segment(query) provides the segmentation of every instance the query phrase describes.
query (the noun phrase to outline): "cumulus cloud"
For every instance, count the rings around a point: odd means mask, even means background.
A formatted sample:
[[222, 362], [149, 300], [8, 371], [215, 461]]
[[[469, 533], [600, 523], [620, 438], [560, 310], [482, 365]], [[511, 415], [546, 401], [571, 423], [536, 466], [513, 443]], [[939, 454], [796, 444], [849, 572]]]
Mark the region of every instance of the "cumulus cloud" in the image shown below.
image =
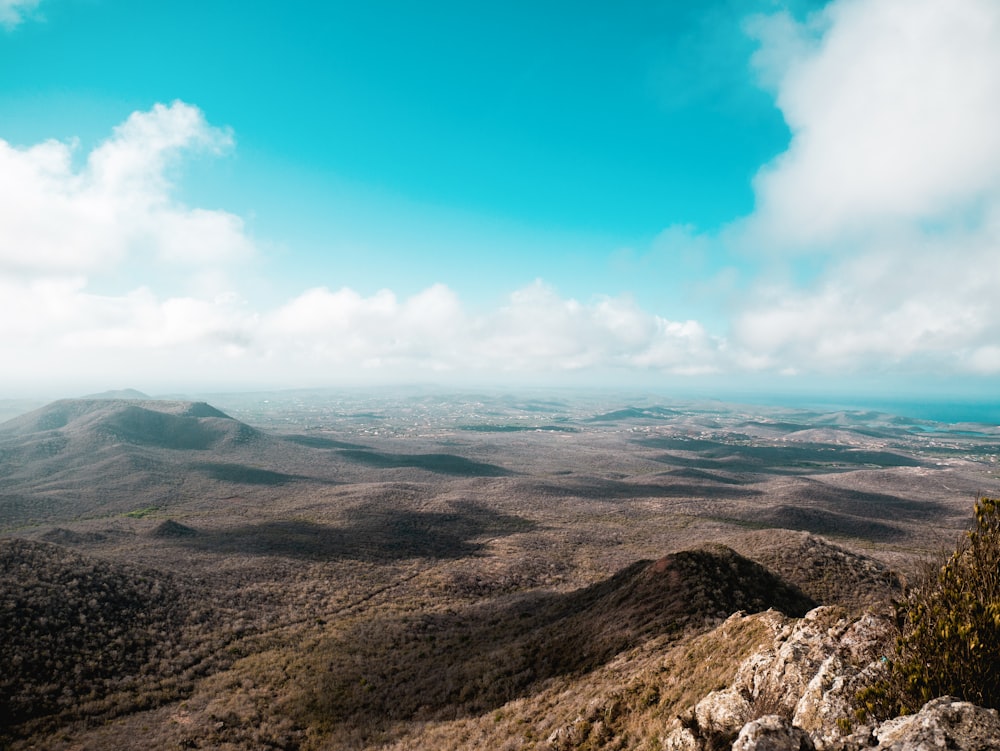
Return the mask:
[[[134, 113], [105, 140], [76, 163], [77, 144], [48, 141], [22, 149], [0, 141], [0, 330], [0, 355], [8, 384], [80, 379], [96, 384], [109, 377], [136, 383], [206, 382], [234, 385], [326, 383], [345, 380], [505, 374], [553, 374], [617, 368], [664, 372], [709, 372], [718, 368], [722, 345], [694, 321], [672, 322], [643, 311], [630, 299], [602, 297], [583, 302], [565, 298], [540, 281], [516, 291], [498, 309], [473, 315], [450, 287], [439, 283], [403, 299], [386, 289], [366, 297], [349, 288], [313, 287], [274, 307], [259, 307], [244, 298], [225, 273], [255, 251], [239, 217], [223, 211], [186, 206], [176, 200], [170, 169], [193, 152], [223, 153], [233, 145], [229, 132], [209, 125], [198, 108], [177, 102]], [[139, 260], [144, 273], [134, 284], [109, 292], [105, 282]], [[159, 285], [148, 269], [186, 278], [185, 292], [177, 295]]]
[[511, 294], [504, 306], [486, 314], [469, 314], [453, 291], [439, 283], [402, 302], [387, 289], [366, 298], [349, 289], [333, 291], [323, 288], [310, 289], [264, 318], [260, 330], [260, 343], [268, 359], [287, 359], [319, 366], [379, 368], [405, 373], [554, 373], [607, 368], [640, 368], [671, 372], [716, 369], [720, 346], [695, 322], [674, 323], [644, 312], [628, 299], [601, 298], [586, 304], [560, 297], [552, 288], [538, 281]]
[[996, 261], [999, 239], [967, 238], [972, 247], [955, 248], [956, 238], [950, 237], [945, 245], [918, 237], [836, 261], [817, 283], [803, 290], [784, 285], [758, 289], [757, 297], [734, 325], [734, 339], [747, 351], [758, 356], [752, 367], [771, 368], [791, 365], [804, 372], [881, 372], [906, 371], [944, 374], [960, 372], [979, 373], [1000, 372], [1000, 364], [990, 355], [992, 342], [1000, 341], [1000, 303], [995, 292], [1000, 284], [1000, 270]]
[[[225, 211], [188, 207], [176, 199], [169, 173], [184, 157], [197, 153], [221, 153], [233, 145], [228, 131], [210, 126], [197, 108], [179, 101], [132, 114], [88, 154], [78, 156], [79, 144], [48, 141], [22, 148], [0, 140], [0, 351], [7, 384], [108, 377], [119, 372], [176, 373], [189, 364], [209, 364], [241, 354], [256, 320], [225, 280], [230, 266], [255, 254], [240, 218]], [[184, 286], [201, 288], [198, 294], [177, 295], [147, 286], [168, 277], [184, 279]], [[125, 267], [143, 270], [142, 278], [129, 283]]]
[[168, 107], [158, 103], [151, 111], [133, 113], [108, 139], [90, 152], [80, 170], [74, 167], [75, 144], [50, 140], [24, 149], [0, 141], [0, 271], [39, 274], [87, 273], [111, 266], [133, 255], [160, 261], [200, 265], [246, 257], [253, 251], [240, 218], [224, 211], [189, 208], [173, 199], [167, 168], [186, 153], [199, 150], [219, 152], [232, 145], [228, 132], [209, 126], [198, 108], [176, 101]]
[[946, 221], [963, 218], [978, 199], [996, 200], [1000, 185], [1000, 32], [1000, 5], [990, 0], [836, 0], [806, 24], [796, 24], [785, 15], [757, 19], [748, 26], [763, 45], [755, 60], [765, 79], [776, 86], [776, 102], [793, 134], [789, 149], [756, 176], [757, 207], [751, 226], [769, 244], [808, 249], [909, 222]]
[[216, 382], [231, 385], [305, 385], [379, 379], [490, 377], [507, 374], [547, 377], [573, 373], [621, 369], [672, 373], [715, 372], [720, 366], [722, 343], [709, 336], [696, 322], [671, 322], [639, 310], [630, 300], [605, 298], [585, 304], [562, 298], [541, 282], [514, 292], [503, 307], [485, 314], [470, 314], [451, 289], [439, 284], [403, 300], [386, 289], [366, 297], [350, 289], [312, 288], [273, 310], [255, 311], [236, 295], [209, 299], [187, 297], [161, 298], [144, 286], [119, 297], [90, 294], [81, 278], [60, 280], [40, 279], [29, 285], [0, 282], [3, 313], [9, 313], [18, 305], [36, 312], [31, 317], [0, 316], [0, 357], [8, 364], [7, 381], [44, 379], [60, 372], [96, 382], [103, 376], [138, 382]]
[[11, 29], [21, 23], [25, 18], [29, 14], [39, 5], [39, 0], [0, 0], [0, 24], [6, 28]]
[[759, 172], [754, 183], [757, 201], [754, 214], [737, 225], [736, 234], [747, 247], [795, 253], [810, 253], [821, 260], [819, 275], [809, 283], [791, 284], [762, 278], [733, 325], [732, 345], [747, 368], [825, 372], [1000, 373], [996, 347], [1000, 329], [1000, 154], [1000, 6], [990, 0], [837, 0], [802, 24], [783, 14], [753, 20], [748, 27], [762, 45], [755, 61], [793, 133], [788, 149]]

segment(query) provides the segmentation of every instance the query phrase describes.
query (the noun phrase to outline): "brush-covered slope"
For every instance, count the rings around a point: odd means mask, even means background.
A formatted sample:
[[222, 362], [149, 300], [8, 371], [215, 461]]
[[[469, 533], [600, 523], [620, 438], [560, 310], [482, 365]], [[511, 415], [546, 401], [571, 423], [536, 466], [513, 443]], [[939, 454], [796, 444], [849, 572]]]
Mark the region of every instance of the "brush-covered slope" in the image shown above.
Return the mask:
[[178, 495], [178, 489], [199, 457], [224, 455], [230, 458], [257, 452], [268, 444], [270, 438], [207, 404], [198, 402], [104, 399], [60, 400], [0, 425], [0, 528], [44, 521], [52, 522], [133, 510], [142, 506], [156, 505]]
[[733, 548], [763, 565], [804, 592], [818, 603], [841, 606], [853, 611], [885, 609], [902, 594], [902, 584], [898, 575], [882, 562], [870, 557], [853, 552], [807, 532], [779, 529], [755, 531], [727, 541]]
[[[410, 590], [403, 583], [384, 601], [375, 593], [363, 606], [312, 618], [299, 611], [264, 639], [252, 635], [232, 647], [245, 657], [205, 681], [198, 682], [183, 704], [128, 716], [103, 727], [87, 703], [81, 704], [91, 730], [80, 730], [63, 748], [126, 748], [138, 732], [156, 748], [427, 749], [526, 748], [545, 750], [644, 748], [665, 732], [672, 719], [710, 691], [730, 682], [740, 661], [771, 639], [787, 618], [775, 612], [723, 621], [731, 613], [778, 609], [790, 616], [802, 616], [814, 602], [775, 573], [722, 545], [709, 545], [630, 565], [608, 579], [574, 591], [513, 591], [491, 597], [435, 600], [429, 580], [419, 576]], [[166, 657], [140, 671], [145, 686], [175, 679], [172, 658]], [[168, 520], [151, 534], [188, 537], [192, 530]], [[53, 546], [36, 546], [63, 561], [84, 561]], [[146, 572], [172, 591], [184, 591], [177, 580]], [[859, 562], [847, 556], [846, 568]]]
[[815, 603], [759, 565], [722, 546], [710, 546], [633, 564], [607, 580], [569, 594], [540, 593], [504, 598], [468, 609], [392, 619], [360, 618], [351, 630], [321, 637], [295, 658], [289, 672], [296, 676], [288, 711], [306, 726], [323, 728], [331, 733], [332, 748], [351, 735], [375, 732], [396, 722], [482, 714], [520, 697], [530, 696], [554, 679], [583, 675], [654, 638], [673, 639], [713, 624], [737, 610], [754, 611], [776, 608], [800, 616]]
[[204, 402], [103, 399], [62, 399], [0, 425], [0, 442], [15, 442], [19, 439], [40, 441], [53, 438], [53, 432], [66, 440], [81, 439], [92, 441], [129, 443], [171, 449], [209, 449], [226, 440], [251, 440], [257, 432]]
[[0, 692], [0, 727], [12, 728], [46, 716], [96, 716], [141, 708], [172, 699], [190, 689], [193, 678], [217, 665], [225, 639], [223, 625], [207, 594], [166, 574], [82, 556], [57, 545], [20, 539], [0, 539]]

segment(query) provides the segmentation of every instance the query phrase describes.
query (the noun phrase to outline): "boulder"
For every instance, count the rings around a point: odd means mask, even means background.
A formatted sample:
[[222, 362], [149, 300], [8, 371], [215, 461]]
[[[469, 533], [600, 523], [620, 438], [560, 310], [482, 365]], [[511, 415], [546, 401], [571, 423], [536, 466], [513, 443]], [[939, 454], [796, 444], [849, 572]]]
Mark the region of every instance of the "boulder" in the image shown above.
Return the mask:
[[939, 749], [947, 749], [951, 751], [1000, 751], [1000, 718], [996, 710], [987, 709], [950, 697], [940, 697], [929, 702], [916, 714], [892, 719], [876, 728], [874, 734], [878, 741], [877, 751], [931, 751]]
[[721, 736], [731, 735], [750, 719], [752, 709], [748, 700], [738, 691], [731, 689], [712, 692], [697, 703], [694, 712], [695, 725], [703, 735]]
[[814, 751], [814, 746], [808, 733], [792, 725], [790, 721], [778, 715], [766, 715], [746, 724], [742, 729], [732, 747], [732, 751]]

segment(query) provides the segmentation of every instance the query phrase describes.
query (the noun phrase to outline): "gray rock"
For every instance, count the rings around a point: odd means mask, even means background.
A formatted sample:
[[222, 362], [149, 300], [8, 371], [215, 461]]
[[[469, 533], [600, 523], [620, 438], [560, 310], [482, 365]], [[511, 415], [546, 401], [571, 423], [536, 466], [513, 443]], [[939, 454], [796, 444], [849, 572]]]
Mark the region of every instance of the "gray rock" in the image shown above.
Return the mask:
[[811, 733], [818, 749], [837, 748], [845, 741], [870, 737], [870, 728], [850, 729], [839, 726], [838, 720], [851, 717], [853, 699], [859, 690], [873, 681], [885, 668], [881, 657], [890, 649], [894, 633], [887, 619], [866, 615], [851, 624], [831, 647], [832, 651], [820, 665], [798, 700], [793, 717], [793, 724]]
[[1000, 714], [948, 696], [931, 701], [916, 714], [887, 721], [876, 727], [850, 727], [851, 705], [856, 692], [886, 669], [882, 658], [892, 647], [893, 630], [889, 620], [870, 615], [851, 621], [835, 608], [817, 608], [796, 622], [773, 615], [771, 638], [741, 664], [730, 686], [710, 693], [697, 703], [684, 722], [661, 739], [662, 748], [671, 751], [707, 751], [736, 736], [733, 751], [945, 751], [1000, 751]]
[[740, 665], [731, 684], [724, 689], [710, 693], [696, 704], [684, 729], [676, 728], [663, 739], [664, 748], [681, 750], [714, 748], [720, 739], [732, 738], [759, 719], [768, 716], [780, 716], [788, 727], [795, 727], [812, 738], [809, 747], [822, 751], [840, 751], [873, 745], [870, 727], [850, 728], [843, 720], [851, 716], [851, 703], [857, 691], [873, 673], [884, 669], [880, 659], [891, 646], [894, 630], [887, 619], [867, 615], [852, 621], [838, 608], [820, 606], [798, 620], [788, 619], [775, 612], [753, 616], [766, 619], [773, 635]]
[[672, 729], [666, 736], [661, 739], [661, 747], [662, 751], [700, 751], [704, 745], [691, 729], [684, 727]]
[[947, 749], [951, 751], [1000, 751], [1000, 718], [996, 710], [990, 710], [950, 697], [941, 697], [926, 704], [917, 714], [891, 719], [875, 729], [875, 737], [879, 740], [878, 751], [934, 751]]
[[750, 719], [751, 709], [749, 701], [738, 691], [727, 689], [725, 690], [712, 692], [698, 702], [695, 708], [694, 715], [697, 727], [702, 734], [709, 735], [732, 735]]
[[732, 746], [732, 751], [814, 751], [814, 746], [808, 733], [801, 729], [793, 726], [790, 721], [778, 715], [766, 715], [745, 725]]

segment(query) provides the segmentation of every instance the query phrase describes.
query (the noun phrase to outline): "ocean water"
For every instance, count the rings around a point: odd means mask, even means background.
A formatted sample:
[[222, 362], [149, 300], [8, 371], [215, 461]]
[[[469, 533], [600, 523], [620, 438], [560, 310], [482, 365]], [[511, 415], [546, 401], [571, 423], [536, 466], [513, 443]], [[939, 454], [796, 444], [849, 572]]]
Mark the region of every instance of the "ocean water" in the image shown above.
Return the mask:
[[870, 408], [896, 415], [912, 418], [947, 423], [962, 423], [966, 422], [979, 423], [996, 426], [1000, 425], [1000, 402], [964, 402], [931, 400], [925, 401], [889, 401]]
[[921, 400], [912, 398], [897, 400], [882, 398], [859, 398], [855, 397], [836, 402], [822, 403], [804, 401], [794, 406], [812, 409], [865, 411], [870, 410], [917, 420], [925, 420], [949, 424], [960, 423], [978, 423], [993, 426], [1000, 426], [1000, 401], [970, 401], [946, 400], [938, 398]]
[[909, 396], [899, 399], [884, 396], [834, 395], [822, 396], [818, 394], [767, 394], [757, 393], [752, 395], [744, 394], [726, 396], [724, 400], [738, 403], [759, 404], [823, 412], [850, 411], [873, 411], [914, 420], [931, 421], [944, 424], [967, 423], [976, 423], [995, 427], [1000, 426], [1000, 396], [996, 399], [945, 398], [938, 396], [923, 398]]

